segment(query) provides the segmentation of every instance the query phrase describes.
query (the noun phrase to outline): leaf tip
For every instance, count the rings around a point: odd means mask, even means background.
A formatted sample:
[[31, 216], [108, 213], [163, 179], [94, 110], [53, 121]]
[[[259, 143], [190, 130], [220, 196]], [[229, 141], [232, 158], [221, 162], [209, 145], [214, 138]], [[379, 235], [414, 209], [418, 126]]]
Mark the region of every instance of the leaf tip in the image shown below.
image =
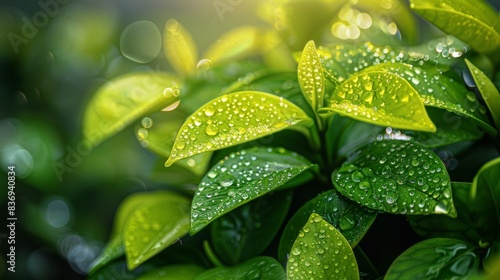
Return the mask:
[[164, 165], [165, 167], [169, 167], [176, 161], [171, 155], [167, 160]]

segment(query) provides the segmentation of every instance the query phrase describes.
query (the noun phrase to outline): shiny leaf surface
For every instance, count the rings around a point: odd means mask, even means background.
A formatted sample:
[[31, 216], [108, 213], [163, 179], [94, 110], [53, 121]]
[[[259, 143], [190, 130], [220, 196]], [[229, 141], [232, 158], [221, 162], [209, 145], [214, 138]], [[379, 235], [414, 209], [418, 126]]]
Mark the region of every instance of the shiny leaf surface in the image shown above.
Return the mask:
[[141, 275], [136, 280], [192, 280], [196, 278], [200, 274], [204, 271], [204, 268], [196, 265], [190, 264], [176, 264], [158, 268]]
[[184, 197], [170, 192], [156, 192], [150, 194], [147, 200], [133, 211], [127, 218], [126, 226], [123, 235], [128, 268], [133, 269], [160, 252], [189, 232], [189, 217], [190, 201]]
[[302, 92], [314, 111], [315, 110], [323, 107], [323, 100], [325, 88], [325, 82], [323, 74], [323, 71], [319, 57], [315, 47], [314, 41], [309, 41], [302, 52], [297, 71], [298, 75], [298, 79]]
[[363, 205], [376, 210], [392, 213], [405, 214], [446, 214], [454, 218], [457, 214], [453, 202], [449, 177], [445, 167], [439, 157], [431, 151], [411, 142], [393, 140], [389, 141], [376, 141], [360, 149], [355, 157], [344, 164], [332, 174], [332, 180], [336, 189], [343, 195]]
[[348, 242], [340, 232], [333, 226], [324, 220], [320, 215], [313, 213], [307, 222], [301, 230], [291, 249], [286, 268], [287, 278], [291, 280], [300, 279], [359, 279], [358, 268], [354, 254]]
[[475, 247], [469, 243], [455, 239], [445, 238], [435, 238], [422, 241], [411, 247], [401, 254], [394, 262], [389, 269], [384, 279], [388, 280], [397, 279], [466, 279], [478, 271], [480, 263], [480, 256], [474, 251]]
[[179, 74], [188, 75], [193, 73], [196, 69], [198, 61], [198, 55], [196, 45], [191, 35], [180, 23], [175, 20], [169, 20], [166, 24], [164, 34], [164, 53], [171, 65]]
[[99, 88], [92, 97], [85, 110], [83, 118], [83, 134], [92, 144], [96, 145], [120, 131], [133, 121], [146, 114], [170, 105], [178, 100], [179, 92], [177, 78], [169, 74], [163, 73], [138, 73], [123, 76], [115, 79], [104, 85]]
[[223, 148], [246, 142], [271, 134], [287, 128], [299, 125], [311, 126], [312, 121], [304, 111], [289, 101], [271, 94], [253, 91], [246, 91], [225, 94], [202, 106], [185, 121], [176, 137], [170, 156], [165, 165], [168, 166], [177, 160], [205, 152]]
[[334, 190], [330, 190], [309, 201], [297, 211], [289, 221], [284, 231], [280, 241], [278, 256], [280, 260], [286, 260], [286, 256], [290, 251], [294, 242], [303, 226], [305, 225], [312, 213], [318, 214], [329, 223], [336, 227], [349, 243], [351, 247], [355, 247], [368, 230], [377, 216], [377, 212], [366, 208], [341, 196]]
[[321, 109], [320, 113], [335, 112], [362, 121], [383, 126], [392, 126], [397, 128], [433, 132], [437, 129], [427, 115], [423, 104], [417, 92], [406, 80], [395, 74], [381, 71], [367, 71], [352, 76], [340, 85], [336, 89], [330, 97], [328, 107]]
[[411, 8], [445, 32], [453, 35], [470, 45], [479, 52], [492, 52], [500, 47], [500, 34], [495, 28], [497, 21], [497, 13], [486, 1], [478, 0], [411, 0]]
[[237, 207], [274, 190], [313, 166], [308, 160], [299, 155], [281, 148], [270, 148], [256, 147], [231, 154], [211, 168], [199, 185], [192, 202], [191, 221], [191, 228], [190, 233], [193, 235], [215, 219]]

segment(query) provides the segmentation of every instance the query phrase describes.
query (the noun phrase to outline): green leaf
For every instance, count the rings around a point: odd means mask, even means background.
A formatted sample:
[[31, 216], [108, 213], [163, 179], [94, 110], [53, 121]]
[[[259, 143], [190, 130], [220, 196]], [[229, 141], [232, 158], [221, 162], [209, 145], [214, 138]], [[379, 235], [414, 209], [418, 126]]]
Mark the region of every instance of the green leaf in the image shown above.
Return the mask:
[[323, 71], [319, 57], [315, 47], [314, 41], [309, 41], [305, 46], [300, 58], [297, 72], [298, 74], [298, 80], [303, 94], [313, 109], [316, 110], [323, 107], [323, 100], [325, 89], [325, 82], [323, 74]]
[[128, 218], [123, 236], [125, 243], [125, 250], [128, 268], [132, 270], [161, 251], [169, 246], [177, 240], [188, 233], [189, 229], [189, 217], [190, 201], [184, 197], [170, 192], [156, 192], [150, 194], [150, 197], [140, 206], [133, 211]]
[[392, 141], [376, 141], [360, 149], [355, 157], [351, 159], [332, 174], [332, 180], [336, 189], [343, 195], [363, 205], [376, 210], [392, 213], [405, 214], [446, 214], [454, 218], [457, 214], [453, 202], [449, 177], [445, 167], [439, 157], [430, 150], [413, 143], [404, 141], [390, 140]]
[[142, 274], [146, 273], [154, 268], [153, 265], [145, 264], [136, 269], [132, 271], [128, 270], [125, 260], [118, 260], [120, 261], [115, 261], [107, 265], [95, 273], [91, 275], [86, 279], [91, 280], [100, 280], [104, 279], [109, 280], [134, 280]]
[[140, 275], [136, 280], [193, 280], [204, 271], [204, 268], [196, 265], [190, 264], [177, 264], [158, 268], [148, 272], [148, 273]]
[[354, 119], [382, 126], [390, 126], [403, 129], [417, 130], [433, 132], [437, 129], [427, 115], [423, 104], [417, 92], [406, 80], [395, 74], [381, 71], [365, 71], [353, 75], [339, 86], [338, 86], [330, 98], [328, 107], [319, 110], [327, 113], [336, 112]]
[[[187, 115], [177, 110], [165, 112], [162, 111], [154, 114], [149, 117], [144, 117], [141, 121], [136, 130], [136, 136], [142, 146], [150, 150], [163, 157], [168, 157], [173, 145], [177, 133], [187, 117]], [[195, 155], [195, 156], [177, 161], [176, 164], [180, 167], [188, 170], [194, 175], [199, 177], [203, 176], [208, 168], [208, 166], [212, 153], [210, 152]], [[162, 163], [162, 169], [165, 169]]]
[[418, 13], [431, 22], [446, 33], [451, 34], [471, 45], [471, 47], [479, 52], [484, 53], [495, 51], [500, 47], [500, 34], [495, 28], [497, 21], [497, 14], [493, 8], [485, 1], [481, 0], [411, 0], [411, 8]]
[[281, 148], [271, 148], [256, 147], [231, 154], [211, 168], [199, 185], [192, 202], [190, 235], [193, 235], [215, 219], [237, 207], [265, 194], [273, 191], [301, 173], [314, 166], [308, 160], [297, 154]]
[[485, 102], [489, 109], [493, 119], [496, 125], [497, 129], [500, 128], [500, 94], [497, 89], [493, 83], [486, 75], [486, 74], [468, 60], [466, 59], [465, 61], [480, 92]]
[[280, 228], [288, 212], [292, 199], [291, 192], [280, 192], [261, 197], [251, 202], [237, 208], [217, 219], [211, 224], [211, 238], [214, 250], [218, 256], [224, 263], [233, 265], [257, 256], [263, 252], [271, 242]]
[[245, 91], [226, 94], [217, 98], [201, 107], [186, 120], [177, 136], [169, 157], [165, 165], [169, 166], [177, 160], [205, 152], [219, 149], [250, 141], [296, 125], [311, 126], [313, 122], [304, 111], [289, 101], [271, 94], [254, 91]]
[[146, 193], [136, 193], [127, 197], [117, 208], [112, 231], [108, 242], [97, 258], [93, 262], [89, 274], [92, 274], [103, 267], [124, 254], [124, 244], [122, 236], [126, 226], [127, 220], [136, 209], [151, 197], [151, 195]]
[[470, 243], [454, 239], [446, 238], [435, 238], [422, 241], [409, 248], [398, 257], [390, 267], [384, 279], [386, 280], [397, 279], [467, 279], [479, 270], [480, 258], [478, 254], [474, 251], [475, 247]]
[[429, 106], [447, 110], [466, 117], [470, 118], [489, 133], [493, 135], [498, 133], [490, 124], [485, 114], [486, 112], [479, 103], [473, 93], [468, 91], [465, 86], [456, 81], [452, 78], [443, 75], [436, 70], [426, 68], [422, 68], [402, 63], [387, 63], [370, 67], [363, 71], [385, 71], [399, 76], [407, 81], [419, 94], [421, 99], [425, 106]]
[[190, 34], [180, 23], [175, 20], [169, 20], [166, 24], [164, 34], [164, 53], [171, 65], [179, 74], [188, 75], [196, 71], [198, 60], [198, 55], [196, 46]]
[[277, 34], [266, 29], [252, 26], [240, 26], [242, 27], [237, 27], [225, 33], [216, 40], [215, 41], [202, 56], [209, 63], [222, 63], [230, 60], [235, 59], [265, 51], [275, 46], [279, 42], [280, 38], [278, 38]]
[[218, 267], [210, 269], [198, 276], [195, 280], [235, 280], [248, 279], [271, 280], [285, 280], [286, 278], [285, 272], [282, 266], [273, 258], [265, 256], [257, 257], [235, 266], [229, 267]]
[[488, 241], [481, 236], [480, 228], [476, 228], [476, 217], [470, 210], [471, 204], [472, 202], [469, 195], [471, 184], [469, 183], [458, 183], [452, 182], [453, 199], [457, 212], [457, 219], [442, 215], [410, 215], [407, 217], [413, 229], [422, 237], [426, 239], [431, 238], [444, 237], [457, 239], [470, 242], [474, 244], [478, 244], [482, 241]]
[[162, 73], [136, 73], [119, 77], [104, 85], [97, 90], [88, 104], [85, 110], [83, 118], [83, 134], [87, 140], [96, 145], [120, 131], [126, 126], [143, 115], [168, 106], [178, 101], [179, 91], [177, 87], [178, 83], [177, 78], [170, 74]]
[[320, 215], [313, 213], [306, 224], [301, 230], [291, 249], [286, 268], [287, 275], [287, 279], [293, 280], [298, 279], [320, 279], [359, 279], [358, 268], [354, 254], [348, 242], [340, 232], [333, 226], [324, 220]]
[[279, 246], [278, 255], [280, 260], [286, 260], [286, 256], [290, 251], [294, 242], [303, 226], [305, 225], [312, 213], [318, 214], [329, 223], [336, 227], [349, 243], [351, 247], [355, 247], [368, 230], [377, 216], [377, 212], [368, 209], [339, 195], [336, 190], [330, 190], [309, 201], [299, 209], [289, 221], [282, 235]]
[[474, 221], [477, 227], [481, 227], [483, 235], [489, 236], [489, 243], [493, 237], [494, 238], [500, 234], [500, 158], [496, 158], [483, 165], [474, 178], [472, 186], [470, 190], [470, 195], [472, 203], [469, 205], [471, 214], [475, 217]]

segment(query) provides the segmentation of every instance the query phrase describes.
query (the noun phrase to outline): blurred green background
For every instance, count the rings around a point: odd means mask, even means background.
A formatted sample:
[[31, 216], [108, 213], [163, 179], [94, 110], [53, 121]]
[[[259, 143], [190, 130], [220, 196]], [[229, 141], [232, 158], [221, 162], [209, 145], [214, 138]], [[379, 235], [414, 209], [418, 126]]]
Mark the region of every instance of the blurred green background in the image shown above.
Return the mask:
[[[8, 272], [6, 262], [8, 229], [4, 225], [0, 231], [0, 279], [83, 279], [86, 271], [107, 240], [116, 208], [121, 200], [129, 194], [162, 188], [167, 183], [151, 180], [150, 173], [158, 158], [139, 144], [132, 129], [127, 129], [90, 152], [81, 140], [82, 115], [88, 101], [97, 88], [113, 78], [126, 73], [144, 71], [171, 71], [161, 49], [163, 29], [168, 19], [175, 18], [191, 32], [201, 52], [221, 34], [237, 26], [247, 24], [266, 25], [255, 12], [260, 1], [248, 0], [55, 0], [26, 1], [2, 0], [0, 7], [0, 166], [0, 180], [4, 186], [0, 191], [0, 201], [3, 223], [7, 224], [7, 166], [16, 165], [16, 273]], [[500, 9], [500, 1], [490, 0], [492, 4]]]
[[[171, 71], [161, 50], [163, 29], [168, 19], [175, 18], [192, 33], [201, 52], [223, 32], [244, 24], [263, 24], [254, 13], [257, 1], [219, 1], [225, 4], [231, 3], [231, 10], [217, 12], [218, 1], [196, 0], [147, 0], [143, 1], [95, 0], [91, 1], [63, 0], [19, 1], [1, 1], [0, 13], [0, 177], [5, 187], [1, 189], [0, 203], [4, 226], [0, 231], [0, 279], [82, 279], [90, 263], [97, 255], [107, 240], [116, 208], [121, 200], [131, 193], [161, 188], [163, 184], [149, 180], [151, 167], [159, 159], [141, 146], [135, 138], [133, 129], [128, 129], [89, 152], [81, 138], [82, 116], [86, 104], [95, 90], [109, 80], [122, 74], [141, 71]], [[7, 165], [16, 165], [16, 273], [6, 271], [7, 237]]]

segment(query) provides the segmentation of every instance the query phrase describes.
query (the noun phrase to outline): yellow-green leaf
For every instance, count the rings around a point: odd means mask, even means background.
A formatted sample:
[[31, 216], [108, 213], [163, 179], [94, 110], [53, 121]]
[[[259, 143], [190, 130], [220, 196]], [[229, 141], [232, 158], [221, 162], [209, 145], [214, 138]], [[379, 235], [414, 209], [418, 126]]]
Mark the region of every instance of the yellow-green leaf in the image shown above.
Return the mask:
[[241, 26], [233, 29], [224, 34], [215, 41], [207, 50], [202, 57], [212, 63], [219, 63], [243, 56], [261, 52], [269, 49], [279, 43], [278, 35], [265, 29], [251, 26]]
[[335, 112], [362, 121], [382, 126], [389, 126], [401, 129], [435, 132], [436, 128], [428, 116], [418, 93], [406, 80], [394, 74], [380, 71], [366, 71], [352, 76], [339, 86], [330, 97], [329, 103], [329, 107], [320, 109], [320, 112], [330, 113]]
[[85, 110], [83, 120], [83, 134], [87, 140], [96, 145], [111, 136], [117, 133], [132, 122], [145, 114], [168, 106], [177, 101], [179, 95], [178, 82], [176, 77], [170, 74], [164, 73], [136, 73], [117, 78], [99, 88], [90, 101]]
[[495, 28], [497, 21], [497, 12], [485, 1], [479, 0], [411, 0], [411, 8], [428, 20], [447, 33], [455, 36], [461, 40], [469, 44], [479, 52], [485, 53], [494, 51], [500, 48], [500, 34]]
[[175, 20], [169, 20], [166, 24], [164, 35], [164, 53], [171, 65], [178, 73], [186, 75], [193, 73], [196, 69], [198, 58], [197, 48], [190, 34], [180, 23]]
[[323, 107], [323, 100], [325, 89], [325, 81], [321, 64], [320, 59], [315, 47], [314, 41], [309, 41], [304, 48], [300, 58], [297, 73], [298, 71], [298, 80], [303, 94], [314, 110], [316, 110]]
[[223, 95], [211, 101], [200, 108], [187, 119], [180, 129], [169, 157], [165, 165], [169, 166], [178, 160], [208, 151], [215, 150], [250, 141], [300, 124], [308, 126], [314, 123], [303, 110], [288, 100], [271, 94], [255, 91], [241, 91]]

